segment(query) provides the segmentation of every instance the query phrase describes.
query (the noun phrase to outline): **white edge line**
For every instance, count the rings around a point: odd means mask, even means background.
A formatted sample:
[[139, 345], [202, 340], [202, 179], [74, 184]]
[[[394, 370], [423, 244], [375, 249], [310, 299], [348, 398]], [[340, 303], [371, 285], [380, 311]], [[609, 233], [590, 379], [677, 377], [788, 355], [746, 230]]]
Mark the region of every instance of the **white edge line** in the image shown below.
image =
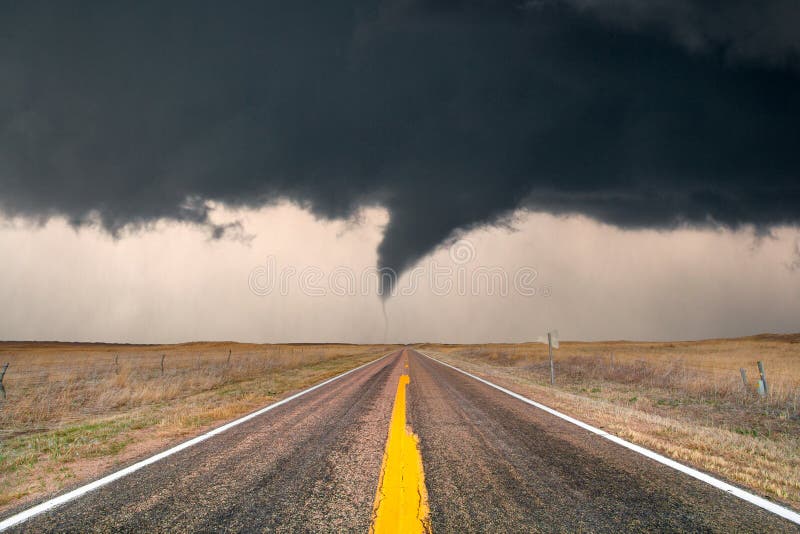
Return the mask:
[[0, 532], [80, 497], [156, 462], [195, 445], [289, 402], [363, 368], [376, 363], [396, 351], [390, 351], [382, 356], [355, 368], [335, 376], [322, 382], [212, 430], [155, 455], [59, 496], [39, 504], [16, 514], [0, 522]]
[[692, 468], [643, 447], [629, 442], [612, 434], [557, 411], [553, 409], [456, 367], [435, 358], [422, 351], [415, 350], [431, 360], [455, 370], [526, 403], [611, 441], [626, 448], [690, 476], [784, 518], [796, 524], [800, 524], [800, 514], [791, 510]]

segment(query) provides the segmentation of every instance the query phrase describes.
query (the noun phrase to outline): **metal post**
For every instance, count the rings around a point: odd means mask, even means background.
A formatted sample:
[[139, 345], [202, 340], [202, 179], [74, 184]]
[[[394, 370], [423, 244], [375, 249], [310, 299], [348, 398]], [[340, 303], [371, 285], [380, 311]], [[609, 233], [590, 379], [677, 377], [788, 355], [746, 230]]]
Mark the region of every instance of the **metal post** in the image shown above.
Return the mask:
[[746, 371], [744, 368], [740, 368], [740, 372], [744, 389], [747, 391], [748, 389], [748, 385], [747, 380]]
[[762, 397], [766, 397], [768, 394], [768, 387], [766, 379], [765, 374], [764, 366], [762, 361], [758, 361], [757, 363], [759, 371], [760, 376], [759, 385], [759, 393]]
[[550, 382], [551, 386], [554, 385], [554, 368], [552, 348], [552, 341], [551, 332], [548, 332], [548, 344], [549, 352], [550, 374]]
[[230, 365], [231, 353], [231, 349], [229, 349], [229, 352], [227, 360], [227, 364], [228, 366]]
[[3, 384], [3, 380], [9, 366], [9, 363], [5, 363], [2, 369], [2, 371], [0, 371], [0, 394], [1, 392], [4, 400], [6, 398], [6, 394], [5, 389]]
[[165, 355], [162, 354], [161, 363], [161, 374], [163, 377], [164, 371], [164, 363]]

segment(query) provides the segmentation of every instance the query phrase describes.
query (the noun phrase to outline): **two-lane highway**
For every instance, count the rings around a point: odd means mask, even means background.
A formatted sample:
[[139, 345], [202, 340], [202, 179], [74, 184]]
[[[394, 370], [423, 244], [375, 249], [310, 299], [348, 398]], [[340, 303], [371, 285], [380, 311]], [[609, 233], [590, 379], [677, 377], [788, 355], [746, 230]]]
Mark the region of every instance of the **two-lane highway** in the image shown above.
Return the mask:
[[366, 531], [370, 529], [393, 410], [402, 373], [410, 375], [405, 397], [408, 433], [418, 437], [433, 532], [492, 531], [496, 532], [577, 531], [797, 531], [795, 524], [542, 411], [414, 351], [404, 350], [390, 355], [233, 428], [13, 527], [20, 531]]

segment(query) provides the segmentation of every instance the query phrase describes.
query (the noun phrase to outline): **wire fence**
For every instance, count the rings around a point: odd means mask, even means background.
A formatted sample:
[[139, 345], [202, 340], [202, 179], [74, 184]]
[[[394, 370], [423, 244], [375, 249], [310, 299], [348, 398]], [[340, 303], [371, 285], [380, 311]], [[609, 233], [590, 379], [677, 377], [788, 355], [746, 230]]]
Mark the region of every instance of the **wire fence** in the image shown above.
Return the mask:
[[79, 354], [72, 353], [56, 354], [49, 353], [0, 356], [0, 369], [8, 362], [0, 393], [0, 434], [55, 421], [62, 422], [164, 401], [205, 391], [239, 381], [269, 377], [278, 371], [312, 365], [337, 358], [377, 352], [381, 348], [364, 346], [309, 345], [305, 346], [260, 346], [250, 350], [234, 349], [196, 351], [127, 351]]
[[[795, 345], [786, 344], [773, 353], [767, 352], [766, 363], [760, 361], [758, 355], [703, 351], [699, 349], [687, 349], [679, 345], [621, 347], [617, 350], [598, 351], [589, 344], [559, 350], [554, 359], [556, 383], [584, 386], [597, 382], [615, 383], [633, 388], [657, 388], [675, 396], [682, 395], [712, 402], [728, 402], [760, 406], [779, 416], [800, 418], [800, 352]], [[476, 345], [453, 348], [447, 352], [496, 365], [514, 367], [542, 382], [549, 381], [550, 369], [546, 348], [535, 345]]]

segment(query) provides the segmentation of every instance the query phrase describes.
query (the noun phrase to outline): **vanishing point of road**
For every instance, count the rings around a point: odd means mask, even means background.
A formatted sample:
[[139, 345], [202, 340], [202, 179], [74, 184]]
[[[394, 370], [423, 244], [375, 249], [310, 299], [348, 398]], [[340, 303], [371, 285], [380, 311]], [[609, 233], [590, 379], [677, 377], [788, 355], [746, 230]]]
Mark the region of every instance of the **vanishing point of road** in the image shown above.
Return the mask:
[[594, 532], [646, 531], [795, 532], [798, 525], [554, 416], [407, 348], [386, 356], [262, 414], [10, 528], [16, 532], [134, 532], [237, 531], [292, 532], [377, 531], [381, 515], [391, 524], [401, 495], [416, 507], [408, 520], [434, 532]]

